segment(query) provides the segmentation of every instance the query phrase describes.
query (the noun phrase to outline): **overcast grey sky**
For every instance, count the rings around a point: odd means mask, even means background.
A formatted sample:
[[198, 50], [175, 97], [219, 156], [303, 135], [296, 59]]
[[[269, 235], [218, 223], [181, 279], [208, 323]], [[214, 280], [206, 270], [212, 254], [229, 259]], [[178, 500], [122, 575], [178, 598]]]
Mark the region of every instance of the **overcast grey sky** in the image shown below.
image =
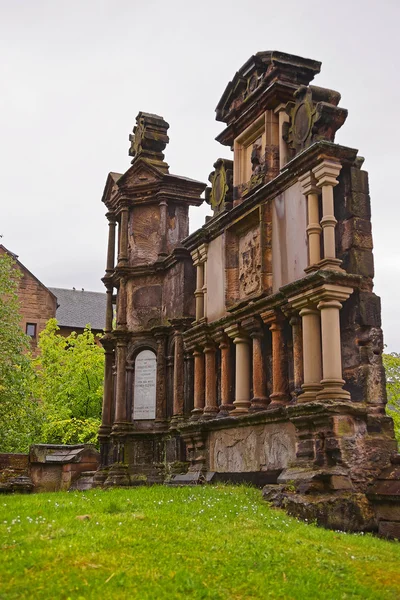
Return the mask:
[[[228, 81], [251, 54], [261, 50], [279, 50], [323, 61], [322, 71], [313, 83], [341, 91], [341, 105], [349, 110], [349, 116], [335, 141], [358, 149], [366, 159], [364, 166], [370, 173], [376, 275], [375, 290], [382, 298], [385, 340], [390, 351], [400, 351], [400, 312], [397, 306], [400, 288], [400, 204], [398, 195], [399, 149], [398, 95], [400, 90], [398, 70], [400, 5], [399, 0], [338, 0], [324, 3], [320, 0], [272, 2], [267, 0], [240, 1], [120, 0], [0, 0], [1, 93], [0, 98], [0, 153], [2, 196], [0, 231], [2, 241], [47, 286], [104, 290], [100, 279], [104, 273], [107, 227], [101, 197], [108, 171], [124, 171], [130, 166], [128, 138], [139, 110], [158, 113], [170, 123], [170, 143], [165, 153], [171, 172], [206, 181], [217, 157], [231, 154], [213, 139], [223, 128], [214, 118], [214, 109]], [[206, 207], [191, 211], [191, 230], [203, 224]]]

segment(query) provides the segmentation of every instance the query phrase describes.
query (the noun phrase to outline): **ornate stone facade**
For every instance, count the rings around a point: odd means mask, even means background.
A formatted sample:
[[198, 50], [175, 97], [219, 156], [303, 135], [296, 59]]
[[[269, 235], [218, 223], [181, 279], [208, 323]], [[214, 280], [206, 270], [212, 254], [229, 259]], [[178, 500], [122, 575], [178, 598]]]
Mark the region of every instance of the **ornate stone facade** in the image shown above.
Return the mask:
[[[159, 116], [139, 113], [131, 142], [132, 167], [123, 175], [110, 173], [103, 196], [110, 227], [105, 283], [108, 298], [105, 342], [106, 358], [103, 418], [100, 434], [102, 464], [96, 476], [98, 485], [131, 485], [146, 482], [188, 483], [198, 481], [241, 479], [270, 485], [264, 493], [278, 505], [288, 504], [295, 514], [318, 517], [322, 499], [331, 501], [332, 511], [320, 521], [338, 527], [341, 511], [357, 511], [354, 529], [369, 529], [377, 526], [371, 486], [396, 449], [392, 420], [385, 415], [385, 380], [381, 356], [383, 348], [379, 299], [373, 292], [373, 266], [368, 177], [356, 150], [333, 143], [336, 131], [344, 122], [348, 111], [339, 107], [340, 93], [309, 85], [321, 66], [319, 62], [278, 52], [261, 52], [250, 58], [229, 83], [217, 107], [217, 119], [227, 125], [217, 140], [233, 149], [233, 161], [218, 159], [210, 176], [211, 186], [170, 174], [163, 153], [168, 140], [168, 124]], [[188, 207], [201, 205], [203, 191], [214, 212], [202, 228], [188, 236]], [[118, 253], [115, 257], [116, 225], [118, 229]], [[113, 325], [113, 303], [116, 302], [116, 321]]]

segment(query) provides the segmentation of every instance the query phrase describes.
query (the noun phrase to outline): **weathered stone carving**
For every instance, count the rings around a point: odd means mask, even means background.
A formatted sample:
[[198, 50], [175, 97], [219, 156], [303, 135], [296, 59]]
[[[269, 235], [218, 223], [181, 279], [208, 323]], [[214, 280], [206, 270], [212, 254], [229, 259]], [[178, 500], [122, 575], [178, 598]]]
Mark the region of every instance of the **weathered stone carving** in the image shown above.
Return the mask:
[[[267, 496], [302, 518], [317, 518], [324, 525], [362, 530], [378, 529], [386, 535], [400, 535], [399, 463], [387, 468], [397, 446], [391, 418], [385, 416], [385, 393], [379, 299], [373, 294], [373, 264], [368, 179], [356, 150], [333, 143], [336, 131], [344, 122], [348, 111], [338, 107], [340, 93], [308, 85], [321, 66], [319, 62], [278, 52], [262, 52], [250, 58], [229, 83], [217, 107], [217, 118], [227, 125], [217, 139], [234, 150], [234, 161], [217, 159], [206, 196], [215, 213], [201, 228], [189, 235], [188, 207], [201, 205], [205, 184], [170, 174], [163, 160], [168, 124], [160, 117], [140, 112], [131, 142], [132, 165], [124, 175], [110, 174], [102, 199], [119, 232], [110, 226], [106, 275], [103, 280], [108, 291], [105, 382], [102, 425], [100, 431], [101, 465], [95, 482], [106, 485], [135, 485], [140, 482], [198, 483], [216, 479], [274, 484]], [[135, 371], [134, 357], [152, 349], [157, 367]], [[117, 292], [117, 327], [112, 327], [114, 288]], [[382, 494], [389, 480], [393, 495]], [[117, 238], [119, 254], [113, 256]], [[232, 186], [237, 194], [232, 205]]]
[[213, 187], [207, 187], [205, 195], [206, 202], [211, 205], [215, 215], [225, 210], [228, 210], [232, 208], [233, 175], [233, 161], [226, 159], [219, 158], [213, 165], [215, 170], [211, 172], [208, 178]]
[[341, 97], [339, 93], [332, 90], [321, 88], [314, 86], [300, 86], [294, 94], [295, 102], [289, 102], [286, 106], [286, 111], [290, 118], [289, 123], [285, 123], [284, 132], [284, 138], [294, 153], [298, 153], [308, 147], [315, 142], [321, 140], [334, 141], [336, 132], [343, 124], [347, 116], [347, 110], [337, 106]]
[[261, 254], [259, 230], [253, 228], [240, 238], [239, 239], [239, 271], [240, 293], [241, 296], [247, 296], [256, 292], [260, 286], [261, 262]]
[[164, 156], [163, 152], [170, 139], [167, 134], [169, 124], [163, 118], [156, 115], [140, 111], [136, 118], [136, 125], [129, 137], [131, 144], [129, 151], [129, 155], [133, 157], [132, 163], [139, 157], [146, 159], [150, 162], [155, 163], [167, 164], [163, 163]]

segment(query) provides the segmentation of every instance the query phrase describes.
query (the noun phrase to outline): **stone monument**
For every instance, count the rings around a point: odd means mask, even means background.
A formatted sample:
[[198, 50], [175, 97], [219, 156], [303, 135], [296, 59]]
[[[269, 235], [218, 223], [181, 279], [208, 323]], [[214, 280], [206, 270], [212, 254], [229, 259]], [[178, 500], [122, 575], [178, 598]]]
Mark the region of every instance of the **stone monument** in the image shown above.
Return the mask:
[[[373, 263], [368, 178], [357, 150], [335, 143], [335, 134], [348, 117], [338, 92], [309, 84], [322, 67], [318, 61], [269, 50], [250, 57], [229, 82], [217, 106], [216, 119], [226, 125], [216, 140], [233, 150], [233, 160], [218, 159], [209, 178], [210, 185], [171, 174], [163, 153], [168, 141], [168, 124], [159, 116], [140, 111], [131, 141], [132, 164], [125, 174], [109, 173], [102, 199], [108, 210], [109, 236], [106, 273], [103, 279], [107, 292], [106, 333], [103, 340], [106, 355], [103, 413], [100, 431], [101, 465], [95, 477], [97, 485], [129, 485], [158, 482], [177, 484], [213, 481], [249, 481], [262, 486], [267, 499], [303, 518], [315, 518], [330, 527], [400, 533], [398, 469], [394, 455], [396, 449], [392, 420], [385, 415], [385, 379], [381, 356], [383, 348], [379, 298], [373, 293]], [[188, 208], [203, 203], [202, 193], [214, 212], [202, 228], [189, 235]]]

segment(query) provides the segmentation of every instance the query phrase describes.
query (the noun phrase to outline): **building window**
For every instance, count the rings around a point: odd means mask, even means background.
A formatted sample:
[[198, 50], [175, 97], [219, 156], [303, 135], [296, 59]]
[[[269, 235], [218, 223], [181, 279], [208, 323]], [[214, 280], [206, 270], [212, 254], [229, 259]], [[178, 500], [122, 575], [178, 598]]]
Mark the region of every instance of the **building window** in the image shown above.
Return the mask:
[[32, 339], [36, 339], [36, 330], [37, 326], [36, 323], [27, 323], [26, 326], [26, 334], [32, 338]]

